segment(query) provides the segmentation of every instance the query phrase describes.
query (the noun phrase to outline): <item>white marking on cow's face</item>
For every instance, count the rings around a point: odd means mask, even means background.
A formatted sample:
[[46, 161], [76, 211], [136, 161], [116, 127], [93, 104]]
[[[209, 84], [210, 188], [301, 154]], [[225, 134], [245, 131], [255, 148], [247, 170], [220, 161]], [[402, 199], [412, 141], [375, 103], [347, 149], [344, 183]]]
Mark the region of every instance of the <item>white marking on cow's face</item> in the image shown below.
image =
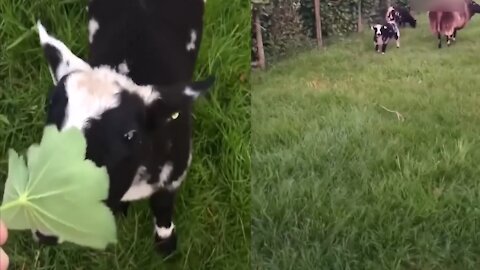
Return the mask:
[[93, 18], [92, 17], [89, 21], [88, 26], [89, 36], [88, 38], [90, 43], [94, 42], [93, 41], [94, 36], [96, 32], [99, 28], [99, 25], [97, 21]]
[[158, 237], [162, 239], [169, 238], [172, 234], [174, 230], [175, 226], [173, 222], [171, 222], [170, 227], [166, 228], [167, 227], [157, 227], [159, 226], [155, 225], [155, 230]]
[[147, 169], [145, 166], [140, 166], [137, 170], [133, 180], [132, 185], [134, 185], [138, 184], [143, 181], [147, 182], [150, 178], [150, 175], [148, 174]]
[[170, 176], [172, 171], [173, 171], [173, 166], [171, 162], [169, 161], [163, 165], [163, 166], [159, 175], [159, 185], [161, 186], [165, 186], [165, 185], [169, 179]]
[[173, 191], [178, 189], [181, 185], [186, 177], [188, 169], [186, 169], [179, 178], [171, 182], [171, 184], [166, 188], [169, 190]]
[[137, 95], [142, 98], [146, 105], [161, 97], [151, 86], [138, 86], [130, 79], [114, 71], [110, 67], [102, 66], [86, 72], [80, 72], [71, 74], [67, 79], [65, 83], [65, 88], [68, 99], [64, 122], [61, 129], [75, 127], [84, 130], [89, 119], [97, 119], [106, 111], [114, 108], [118, 106], [120, 101], [118, 94], [122, 91], [127, 91]]
[[132, 201], [141, 199], [149, 197], [154, 192], [154, 188], [146, 182], [150, 179], [150, 177], [145, 166], [140, 166], [137, 170], [133, 180], [132, 185], [126, 193], [122, 197], [121, 201]]
[[133, 184], [123, 196], [121, 200], [122, 201], [133, 201], [142, 199], [150, 197], [157, 189], [151, 184], [145, 181], [135, 184]]
[[394, 8], [390, 6], [387, 11], [386, 15], [386, 19], [388, 23], [389, 22], [395, 21], [395, 14], [399, 13], [397, 12], [396, 12]]
[[381, 36], [381, 31], [382, 25], [378, 24], [374, 25], [371, 28], [374, 32], [376, 36]]
[[195, 49], [195, 43], [197, 38], [197, 34], [195, 30], [192, 29], [190, 35], [190, 42], [186, 44], [186, 49], [187, 51], [191, 51]]
[[196, 91], [195, 91], [191, 88], [190, 87], [186, 87], [184, 91], [184, 94], [188, 96], [190, 96], [196, 98], [200, 95], [200, 93]]
[[126, 75], [130, 71], [126, 62], [126, 60], [125, 60], [120, 64], [119, 64], [117, 68], [120, 73]]
[[187, 175], [187, 173], [192, 161], [192, 154], [190, 151], [189, 157], [187, 162], [187, 166], [185, 170], [180, 176], [178, 179], [172, 181], [170, 185], [167, 188], [168, 190], [173, 191], [178, 189], [181, 185], [185, 179]]

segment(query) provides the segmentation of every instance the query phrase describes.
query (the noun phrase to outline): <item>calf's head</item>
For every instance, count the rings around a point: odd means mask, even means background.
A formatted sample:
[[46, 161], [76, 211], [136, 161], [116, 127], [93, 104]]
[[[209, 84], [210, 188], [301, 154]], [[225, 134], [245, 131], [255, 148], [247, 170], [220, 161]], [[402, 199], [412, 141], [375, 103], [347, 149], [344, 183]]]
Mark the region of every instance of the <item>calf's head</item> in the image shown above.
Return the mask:
[[374, 33], [374, 37], [380, 37], [382, 34], [382, 30], [386, 29], [386, 26], [380, 24], [376, 24], [371, 26], [371, 29]]
[[48, 62], [54, 85], [49, 97], [47, 107], [47, 124], [54, 124], [61, 130], [73, 127], [80, 129], [85, 135], [87, 143], [87, 157], [99, 166], [106, 166], [111, 180], [110, 190], [111, 200], [119, 199], [128, 188], [140, 164], [148, 164], [155, 151], [155, 157], [166, 155], [173, 150], [170, 142], [178, 136], [190, 136], [190, 134], [179, 134], [179, 132], [190, 133], [190, 109], [196, 99], [207, 91], [213, 83], [213, 77], [201, 82], [183, 83], [168, 86], [148, 85], [137, 85], [129, 78], [106, 66], [93, 67], [72, 53], [64, 43], [49, 35], [39, 21], [38, 28], [41, 44]]

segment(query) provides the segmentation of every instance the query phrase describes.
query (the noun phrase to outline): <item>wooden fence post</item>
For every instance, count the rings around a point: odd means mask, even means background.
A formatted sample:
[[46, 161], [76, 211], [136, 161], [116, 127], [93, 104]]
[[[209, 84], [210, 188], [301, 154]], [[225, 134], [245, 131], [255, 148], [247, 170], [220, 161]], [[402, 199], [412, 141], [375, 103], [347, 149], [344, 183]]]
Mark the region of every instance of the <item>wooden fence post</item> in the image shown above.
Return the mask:
[[317, 45], [320, 49], [323, 45], [323, 41], [322, 36], [321, 25], [320, 6], [320, 1], [318, 0], [314, 0], [315, 17], [316, 23], [316, 31], [317, 41]]
[[260, 19], [260, 9], [258, 5], [254, 10], [254, 14], [255, 18], [254, 20], [255, 24], [256, 36], [258, 63], [258, 64], [261, 69], [265, 69], [266, 64], [263, 44], [262, 29]]

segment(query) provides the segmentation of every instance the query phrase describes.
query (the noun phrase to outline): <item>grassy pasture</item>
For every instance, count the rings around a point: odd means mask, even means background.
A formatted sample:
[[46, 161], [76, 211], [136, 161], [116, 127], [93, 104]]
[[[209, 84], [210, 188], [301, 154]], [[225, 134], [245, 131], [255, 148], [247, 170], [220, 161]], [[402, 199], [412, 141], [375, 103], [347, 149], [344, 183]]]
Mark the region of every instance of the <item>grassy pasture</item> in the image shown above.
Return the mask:
[[418, 29], [402, 28], [401, 49], [391, 42], [385, 55], [374, 53], [371, 31], [329, 45], [325, 50], [307, 52], [272, 66], [268, 71], [255, 73], [252, 77], [252, 260], [256, 269], [480, 269], [480, 64], [480, 18], [476, 16], [467, 28], [459, 32], [456, 44], [448, 48], [437, 49], [437, 39], [429, 32], [426, 15], [420, 15]]

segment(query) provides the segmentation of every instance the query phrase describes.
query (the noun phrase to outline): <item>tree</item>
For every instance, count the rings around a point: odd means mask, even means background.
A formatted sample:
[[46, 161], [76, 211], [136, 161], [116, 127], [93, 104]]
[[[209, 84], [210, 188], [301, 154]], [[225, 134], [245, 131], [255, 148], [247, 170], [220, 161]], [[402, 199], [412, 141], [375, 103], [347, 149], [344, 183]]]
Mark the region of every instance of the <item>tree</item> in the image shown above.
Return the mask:
[[358, 32], [362, 32], [363, 31], [362, 16], [362, 0], [358, 0], [358, 8], [357, 6], [358, 11], [358, 15], [357, 30]]
[[322, 35], [321, 26], [320, 7], [320, 0], [314, 0], [315, 19], [316, 23], [316, 29], [317, 45], [320, 49], [323, 45]]
[[261, 10], [263, 5], [269, 4], [269, 0], [251, 0], [253, 17], [254, 17], [254, 24], [256, 36], [257, 55], [258, 61], [258, 66], [262, 69], [264, 69], [266, 65], [262, 33], [262, 28], [260, 18]]

